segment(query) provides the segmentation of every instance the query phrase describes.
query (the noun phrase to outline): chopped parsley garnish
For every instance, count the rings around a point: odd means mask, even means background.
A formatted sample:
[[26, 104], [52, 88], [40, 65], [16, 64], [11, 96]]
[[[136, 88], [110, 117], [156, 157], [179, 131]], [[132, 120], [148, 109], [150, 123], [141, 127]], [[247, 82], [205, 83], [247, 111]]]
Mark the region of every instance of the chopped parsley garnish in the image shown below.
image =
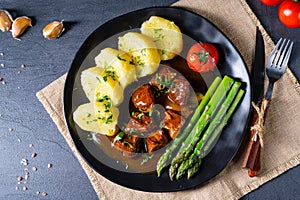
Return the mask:
[[113, 115], [111, 114], [110, 116], [106, 118], [106, 122], [105, 123], [107, 124], [112, 123], [112, 119]]
[[163, 124], [159, 124], [159, 128], [163, 128]]
[[103, 76], [103, 79], [106, 83], [108, 79], [108, 77], [111, 77], [114, 81], [117, 80], [118, 77], [116, 71], [108, 70], [105, 71], [105, 76]]
[[142, 50], [140, 51], [143, 56], [146, 56], [146, 53], [147, 49], [146, 48], [142, 48], [144, 49], [140, 49]]
[[96, 78], [99, 83], [101, 83], [101, 81], [99, 77], [97, 76]]
[[98, 117], [98, 120], [100, 120], [104, 121], [105, 119], [105, 117]]
[[121, 58], [120, 55], [117, 55], [117, 58], [121, 61], [126, 61], [126, 59]]
[[130, 63], [129, 61], [130, 65], [135, 65], [133, 58], [131, 61], [130, 59]]
[[157, 84], [161, 85], [161, 88], [164, 89], [170, 87], [171, 87], [172, 83], [171, 79], [167, 76], [159, 76], [158, 72], [157, 74], [156, 72], [155, 79], [157, 83]]
[[140, 165], [144, 165], [146, 163], [155, 156], [153, 155], [155, 154], [144, 154], [142, 155], [144, 158], [141, 163]]
[[136, 117], [137, 119], [141, 119], [141, 117], [145, 114], [143, 113], [139, 113]]
[[127, 144], [131, 149], [135, 149], [134, 145], [129, 142], [125, 141], [124, 140], [124, 144]]
[[149, 117], [152, 117], [153, 111], [153, 104], [150, 105]]
[[105, 95], [102, 97], [101, 98], [99, 97], [100, 93], [97, 93], [96, 96], [96, 101], [101, 103], [102, 102], [106, 101], [110, 102], [110, 99], [108, 95]]
[[158, 29], [153, 29], [155, 34], [162, 30], [162, 28], [156, 28]]
[[113, 142], [116, 142], [123, 139], [124, 135], [124, 132], [120, 132], [114, 139]]
[[145, 65], [145, 63], [143, 63], [140, 56], [137, 56], [133, 58], [135, 59], [138, 66], [144, 67]]
[[134, 132], [137, 130], [132, 129], [131, 129], [129, 133], [130, 134], [136, 133]]
[[109, 77], [105, 76], [103, 78], [104, 82], [107, 82], [107, 78]]
[[145, 62], [144, 64], [141, 60], [138, 60], [137, 63], [139, 66], [144, 67], [145, 66]]
[[112, 104], [110, 101], [106, 101], [108, 102], [103, 105], [105, 109], [106, 110], [110, 108], [111, 108]]
[[162, 39], [164, 39], [165, 35], [161, 34], [160, 34], [156, 36], [153, 41], [156, 42]]
[[87, 136], [87, 140], [92, 141], [93, 139], [92, 135], [88, 134]]
[[110, 71], [114, 70], [114, 67], [110, 65], [106, 65], [104, 69], [106, 70], [104, 71]]
[[154, 117], [160, 118], [161, 114], [159, 111], [160, 110], [153, 110], [153, 115], [156, 115]]

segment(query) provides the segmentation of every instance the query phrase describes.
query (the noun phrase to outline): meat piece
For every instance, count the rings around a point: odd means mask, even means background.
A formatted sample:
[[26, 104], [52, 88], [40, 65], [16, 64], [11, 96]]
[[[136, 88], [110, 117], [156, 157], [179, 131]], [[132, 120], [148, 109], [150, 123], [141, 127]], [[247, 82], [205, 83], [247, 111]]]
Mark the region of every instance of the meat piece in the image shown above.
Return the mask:
[[145, 114], [141, 112], [135, 112], [134, 114], [130, 119], [125, 129], [125, 132], [130, 134], [133, 133], [143, 133], [150, 132], [159, 126], [158, 125], [158, 124], [154, 122], [152, 118]]
[[190, 93], [190, 86], [189, 82], [182, 76], [180, 75], [175, 78], [174, 79], [168, 95], [171, 100], [175, 103], [181, 106], [186, 104]]
[[151, 110], [151, 106], [154, 105], [155, 101], [155, 97], [154, 92], [150, 85], [148, 84], [146, 84], [139, 87], [133, 92], [132, 97], [132, 102], [135, 107], [140, 110], [144, 112], [148, 112]]
[[151, 85], [156, 87], [160, 90], [170, 87], [171, 84], [173, 79], [175, 78], [176, 74], [176, 72], [170, 71], [172, 70], [168, 67], [163, 67], [159, 72], [155, 74], [150, 81], [150, 83]]
[[161, 148], [165, 146], [169, 143], [169, 139], [167, 135], [165, 134], [163, 130], [159, 130], [149, 135], [146, 140], [146, 144], [148, 152], [149, 153], [150, 153]]
[[141, 144], [142, 140], [135, 135], [130, 135], [123, 132], [118, 133], [120, 134], [116, 134], [115, 138], [112, 141], [112, 146], [117, 149], [122, 151], [124, 157], [132, 157], [136, 155], [136, 153], [140, 151]]
[[[153, 130], [160, 129], [158, 128], [161, 123], [161, 122], [165, 117], [164, 115], [165, 111], [164, 107], [158, 104], [156, 104], [151, 107], [151, 111], [149, 113], [137, 112], [133, 112], [133, 113], [125, 129], [125, 132], [129, 134], [136, 133], [134, 134], [143, 133], [151, 133]], [[144, 134], [142, 135], [146, 135], [148, 134]]]
[[174, 71], [169, 67], [163, 67], [159, 72], [155, 74], [150, 81], [150, 84], [158, 88], [158, 90], [162, 90], [167, 93], [168, 93], [168, 97], [175, 103], [181, 106], [186, 104], [190, 93], [190, 85], [188, 81], [182, 75], [177, 73]]
[[162, 127], [168, 130], [169, 134], [169, 136], [173, 139], [177, 136], [181, 128], [184, 124], [185, 123], [185, 119], [183, 117], [172, 110], [167, 110], [165, 113], [165, 118], [162, 123]]

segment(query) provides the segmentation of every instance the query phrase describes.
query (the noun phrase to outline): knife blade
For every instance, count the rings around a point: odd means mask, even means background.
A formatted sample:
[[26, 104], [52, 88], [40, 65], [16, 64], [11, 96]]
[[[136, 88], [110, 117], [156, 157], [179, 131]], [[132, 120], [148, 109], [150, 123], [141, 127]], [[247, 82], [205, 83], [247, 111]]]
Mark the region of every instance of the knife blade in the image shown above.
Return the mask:
[[[257, 26], [256, 33], [256, 42], [254, 59], [252, 63], [252, 74], [251, 78], [253, 87], [252, 92], [252, 102], [259, 106], [262, 99], [263, 99], [264, 93], [265, 68], [265, 60], [264, 41], [261, 33]], [[248, 169], [248, 175], [251, 177], [255, 176], [260, 173], [261, 169], [260, 153], [261, 149], [259, 139], [256, 134], [254, 130], [250, 130], [250, 139], [247, 150], [242, 167], [243, 168]], [[256, 111], [252, 107], [252, 122], [251, 127], [257, 122], [258, 118]]]
[[256, 34], [256, 43], [254, 60], [252, 66], [252, 73], [253, 93], [253, 102], [258, 103], [261, 101], [264, 95], [264, 89], [265, 69], [265, 58], [264, 41], [261, 33], [257, 27]]

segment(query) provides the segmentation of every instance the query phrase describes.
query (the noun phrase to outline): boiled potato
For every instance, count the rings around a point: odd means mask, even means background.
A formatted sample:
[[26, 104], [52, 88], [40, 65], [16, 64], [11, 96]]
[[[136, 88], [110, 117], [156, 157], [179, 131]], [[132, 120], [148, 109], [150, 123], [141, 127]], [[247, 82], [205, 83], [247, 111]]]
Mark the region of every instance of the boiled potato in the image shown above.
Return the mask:
[[[110, 135], [108, 136], [114, 135], [117, 130], [117, 119], [119, 114], [119, 110], [115, 107], [111, 107], [110, 112], [104, 112], [100, 114], [103, 110], [102, 108], [104, 103], [96, 102], [98, 103], [88, 103], [80, 105], [74, 112], [73, 114], [73, 118], [76, 124], [83, 130], [91, 132], [99, 133], [105, 135]], [[96, 113], [94, 112], [99, 112], [100, 113]]]
[[114, 135], [117, 130], [117, 125], [119, 113], [119, 109], [113, 105], [112, 100], [108, 95], [102, 95], [99, 93], [100, 85], [98, 85], [92, 102], [80, 105], [73, 113], [73, 118], [76, 124], [82, 129], [86, 131], [94, 132], [110, 136]]
[[101, 128], [101, 134], [109, 135], [110, 136], [114, 135], [117, 130], [117, 125], [119, 113], [119, 109], [115, 106], [112, 104], [112, 100], [111, 99], [108, 95], [104, 95], [104, 96], [97, 92], [96, 93], [94, 103], [94, 113], [97, 120]]
[[152, 40], [152, 39], [145, 35], [135, 32], [129, 32], [124, 35], [118, 38], [118, 48], [124, 51], [131, 55], [133, 59], [136, 66], [136, 69], [137, 77], [143, 77], [151, 74], [155, 72], [157, 69], [161, 60], [160, 59], [160, 55], [155, 44]]
[[101, 50], [99, 54], [95, 57], [95, 61], [97, 65], [101, 66], [106, 70], [110, 71], [115, 72], [115, 74], [122, 87], [124, 88], [134, 81], [136, 81], [136, 75], [135, 66], [131, 58], [126, 52], [111, 48], [106, 48], [102, 50]]
[[114, 71], [106, 70], [102, 68], [97, 66], [98, 67], [92, 67], [83, 71], [81, 75], [81, 83], [84, 91], [90, 102], [93, 102], [96, 89], [99, 93], [100, 91], [102, 95], [106, 95], [110, 96], [114, 105], [119, 105], [123, 100], [123, 89], [121, 85], [119, 84], [118, 79]]
[[102, 74], [104, 70], [104, 69], [98, 66], [94, 67], [92, 67], [82, 71], [81, 76], [81, 84], [86, 95], [90, 102], [92, 102], [94, 98], [95, 90], [98, 83], [99, 85], [99, 80], [102, 79], [101, 73]]
[[109, 76], [107, 71], [103, 71], [100, 81], [100, 83], [96, 85], [95, 93], [94, 94], [99, 96], [109, 96], [114, 106], [117, 106], [123, 101], [124, 97], [124, 90], [118, 81], [118, 80], [113, 78], [113, 76]]
[[100, 124], [99, 124], [94, 112], [94, 104], [92, 103], [88, 103], [80, 105], [73, 113], [73, 118], [76, 124], [83, 130], [91, 132], [97, 132], [97, 133], [101, 132], [101, 129]]
[[151, 16], [149, 20], [144, 22], [141, 27], [141, 33], [146, 35], [152, 38], [156, 45], [159, 50], [161, 56], [161, 60], [168, 60], [173, 58], [181, 52], [183, 47], [183, 41], [182, 34], [178, 26], [174, 24], [175, 23], [171, 21], [157, 16]]

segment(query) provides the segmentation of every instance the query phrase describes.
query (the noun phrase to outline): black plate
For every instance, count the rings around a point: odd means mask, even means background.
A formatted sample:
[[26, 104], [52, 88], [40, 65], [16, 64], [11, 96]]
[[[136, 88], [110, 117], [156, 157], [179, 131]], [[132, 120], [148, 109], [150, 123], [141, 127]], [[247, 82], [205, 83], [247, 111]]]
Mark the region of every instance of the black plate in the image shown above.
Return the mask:
[[[250, 87], [249, 73], [245, 64], [240, 54], [234, 46], [224, 34], [214, 25], [206, 19], [199, 15], [181, 8], [163, 7], [154, 7], [135, 11], [116, 18], [102, 25], [97, 29], [87, 38], [78, 51], [74, 59], [66, 79], [64, 94], [64, 109], [65, 117], [68, 128], [76, 147], [88, 164], [100, 174], [110, 180], [123, 186], [138, 190], [156, 192], [166, 192], [182, 190], [193, 188], [207, 181], [222, 171], [229, 163], [236, 153], [240, 145], [244, 135], [244, 131], [247, 125], [250, 107], [251, 94]], [[223, 131], [219, 140], [215, 147], [203, 161], [199, 172], [196, 176], [189, 180], [183, 179], [171, 182], [166, 171], [159, 179], [155, 173], [150, 174], [136, 173], [131, 173], [114, 169], [101, 162], [97, 155], [105, 156], [103, 152], [99, 148], [83, 138], [86, 138], [86, 132], [79, 130], [74, 123], [72, 116], [74, 109], [79, 105], [87, 101], [77, 97], [83, 94], [78, 78], [82, 70], [86, 68], [85, 66], [93, 66], [95, 53], [92, 53], [97, 46], [104, 41], [109, 45], [106, 40], [112, 36], [124, 31], [135, 28], [139, 28], [143, 22], [147, 20], [154, 15], [160, 16], [173, 21], [181, 28], [182, 33], [196, 40], [208, 41], [215, 44], [222, 55], [223, 59], [221, 60], [222, 66], [220, 69], [221, 75], [228, 75], [243, 82], [243, 86], [246, 92], [242, 102]]]

